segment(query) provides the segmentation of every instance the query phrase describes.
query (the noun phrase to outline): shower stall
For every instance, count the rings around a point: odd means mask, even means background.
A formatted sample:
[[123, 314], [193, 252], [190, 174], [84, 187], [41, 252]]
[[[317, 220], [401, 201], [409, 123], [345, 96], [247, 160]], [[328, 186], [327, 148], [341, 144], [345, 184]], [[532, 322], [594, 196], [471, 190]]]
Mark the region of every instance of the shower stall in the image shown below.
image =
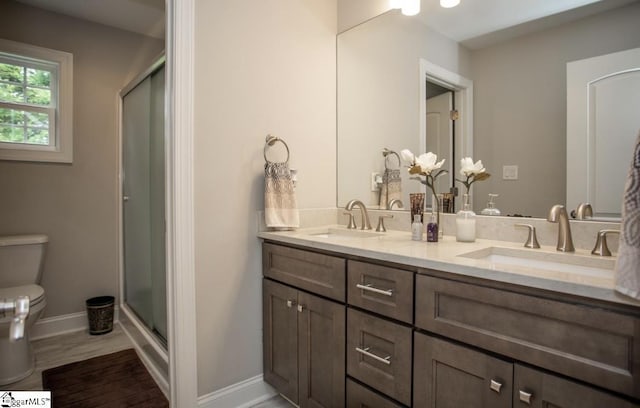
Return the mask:
[[158, 380], [166, 381], [168, 377], [167, 336], [166, 253], [166, 240], [165, 205], [166, 199], [165, 152], [165, 61], [163, 56], [120, 92], [121, 110], [121, 170], [120, 174], [122, 203], [121, 212], [121, 303], [120, 322], [146, 360], [157, 370]]

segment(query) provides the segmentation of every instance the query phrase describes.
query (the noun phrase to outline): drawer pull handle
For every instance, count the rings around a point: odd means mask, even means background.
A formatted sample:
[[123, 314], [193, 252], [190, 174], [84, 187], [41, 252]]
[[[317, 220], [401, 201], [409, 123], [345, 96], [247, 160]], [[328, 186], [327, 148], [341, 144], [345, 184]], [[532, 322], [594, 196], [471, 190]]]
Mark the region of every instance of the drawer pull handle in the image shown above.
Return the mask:
[[494, 391], [499, 394], [503, 385], [503, 384], [499, 382], [492, 379], [490, 382], [490, 389]]
[[370, 352], [370, 347], [362, 348], [356, 347], [355, 350], [360, 353], [364, 355], [372, 358], [383, 363], [388, 365], [391, 364], [391, 356], [384, 357], [384, 358]]
[[298, 304], [297, 307], [297, 311], [299, 312], [303, 312], [304, 308], [304, 305]]
[[296, 305], [296, 301], [294, 300], [287, 300], [286, 303], [287, 308], [290, 308]]
[[525, 403], [528, 405], [532, 404], [531, 403], [531, 400], [533, 395], [530, 393], [520, 390], [519, 393], [519, 397], [520, 401]]
[[364, 284], [356, 284], [356, 287], [363, 290], [369, 291], [380, 294], [388, 296], [392, 296], [393, 294], [393, 289], [385, 290], [373, 287], [372, 284], [362, 285]]

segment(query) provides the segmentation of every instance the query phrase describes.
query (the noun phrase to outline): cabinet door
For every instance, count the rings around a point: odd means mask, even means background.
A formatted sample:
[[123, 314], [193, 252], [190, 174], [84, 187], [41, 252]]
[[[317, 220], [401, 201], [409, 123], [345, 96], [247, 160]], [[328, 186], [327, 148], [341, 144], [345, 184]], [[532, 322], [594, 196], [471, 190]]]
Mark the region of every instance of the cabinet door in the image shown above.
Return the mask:
[[511, 384], [513, 372], [512, 364], [477, 351], [443, 340], [415, 332], [414, 341], [414, 407], [419, 408], [503, 408], [511, 407], [512, 401], [512, 388]]
[[302, 292], [298, 292], [298, 304], [299, 318], [298, 322], [299, 344], [299, 405], [303, 408], [307, 407], [320, 408], [344, 407], [345, 403], [345, 306], [340, 304]]
[[297, 297], [296, 290], [263, 278], [263, 360], [264, 380], [293, 402], [298, 403], [298, 343], [297, 339], [298, 327], [298, 315], [296, 307]]
[[627, 408], [638, 407], [638, 405], [593, 388], [567, 380], [533, 369], [516, 364], [515, 371], [513, 402], [513, 407], [560, 408]]

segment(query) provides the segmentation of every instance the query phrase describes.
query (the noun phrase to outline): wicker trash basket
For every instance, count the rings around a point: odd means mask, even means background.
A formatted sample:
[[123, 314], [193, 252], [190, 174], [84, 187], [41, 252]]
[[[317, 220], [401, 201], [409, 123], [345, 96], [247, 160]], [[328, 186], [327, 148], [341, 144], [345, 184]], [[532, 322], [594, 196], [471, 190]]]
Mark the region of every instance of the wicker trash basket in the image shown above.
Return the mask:
[[89, 333], [92, 335], [99, 335], [108, 333], [113, 330], [114, 302], [114, 296], [101, 296], [99, 297], [94, 297], [86, 300], [87, 312], [89, 327]]

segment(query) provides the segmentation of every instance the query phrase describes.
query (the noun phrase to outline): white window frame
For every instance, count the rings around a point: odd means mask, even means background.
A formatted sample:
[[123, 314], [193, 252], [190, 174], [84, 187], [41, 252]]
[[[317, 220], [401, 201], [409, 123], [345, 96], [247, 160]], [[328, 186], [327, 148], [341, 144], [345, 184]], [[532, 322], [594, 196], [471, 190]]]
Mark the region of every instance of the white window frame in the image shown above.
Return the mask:
[[[29, 111], [45, 113], [49, 114], [49, 145], [36, 145], [0, 142], [0, 160], [7, 160], [72, 163], [73, 157], [73, 55], [69, 53], [35, 46], [8, 40], [0, 39], [0, 57], [5, 57], [10, 59], [28, 61], [22, 65], [41, 69], [45, 66], [56, 66], [52, 73], [52, 99], [56, 100], [51, 108], [45, 107], [38, 107], [18, 104], [20, 108]], [[16, 108], [16, 104], [0, 102], [0, 107]]]

